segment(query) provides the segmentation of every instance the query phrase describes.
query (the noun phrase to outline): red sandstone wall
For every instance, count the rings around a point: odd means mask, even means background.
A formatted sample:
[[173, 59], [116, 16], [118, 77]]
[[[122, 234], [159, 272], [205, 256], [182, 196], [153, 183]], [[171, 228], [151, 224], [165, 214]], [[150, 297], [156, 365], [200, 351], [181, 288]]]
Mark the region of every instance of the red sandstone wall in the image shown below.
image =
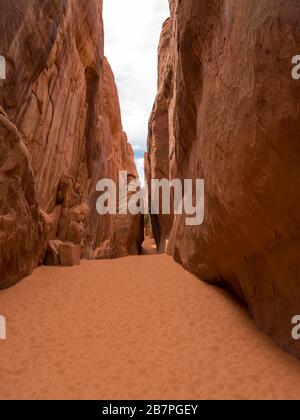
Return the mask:
[[185, 227], [185, 218], [179, 216], [165, 223], [160, 215], [158, 219], [158, 242], [170, 239], [168, 252], [186, 268], [208, 282], [222, 285], [230, 289], [246, 303], [258, 327], [272, 336], [280, 346], [300, 356], [300, 347], [291, 337], [291, 318], [300, 311], [300, 117], [299, 109], [300, 83], [291, 78], [291, 58], [300, 52], [300, 3], [296, 0], [204, 0], [171, 0], [171, 19], [165, 23], [160, 44], [158, 95], [150, 121], [149, 146], [147, 160], [149, 177], [205, 178], [206, 215], [204, 225], [196, 227]]
[[63, 262], [69, 264], [77, 263], [80, 255], [90, 258], [116, 257], [138, 252], [143, 236], [141, 217], [118, 217], [110, 216], [100, 217], [96, 212], [96, 184], [99, 179], [106, 177], [117, 179], [119, 170], [127, 170], [130, 179], [137, 177], [132, 150], [122, 126], [118, 96], [112, 72], [103, 52], [102, 0], [81, 1], [77, 0], [14, 0], [1, 0], [0, 31], [0, 52], [7, 60], [7, 80], [0, 82], [0, 274], [0, 287], [7, 287], [31, 272], [36, 265], [43, 260], [47, 249], [46, 262], [53, 264]]

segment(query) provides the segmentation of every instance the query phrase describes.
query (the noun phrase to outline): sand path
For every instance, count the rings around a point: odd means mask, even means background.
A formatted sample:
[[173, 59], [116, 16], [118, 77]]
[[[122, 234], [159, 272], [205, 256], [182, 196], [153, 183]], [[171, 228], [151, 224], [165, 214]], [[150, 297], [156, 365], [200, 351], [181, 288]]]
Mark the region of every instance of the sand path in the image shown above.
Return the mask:
[[168, 256], [146, 255], [109, 261], [83, 261], [80, 267], [70, 268], [39, 268], [29, 277], [10, 290], [0, 291], [0, 314], [7, 317], [7, 341], [0, 341], [0, 399], [140, 399], [285, 398], [300, 398], [300, 362], [278, 349], [269, 338], [257, 331], [246, 310], [241, 307], [224, 291], [207, 285], [185, 271]]

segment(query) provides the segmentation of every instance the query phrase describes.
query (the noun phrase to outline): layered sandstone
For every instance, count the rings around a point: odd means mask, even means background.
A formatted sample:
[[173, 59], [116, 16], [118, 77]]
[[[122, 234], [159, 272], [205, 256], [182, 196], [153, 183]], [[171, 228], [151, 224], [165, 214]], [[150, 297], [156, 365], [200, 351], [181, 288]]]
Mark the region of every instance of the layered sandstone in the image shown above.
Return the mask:
[[169, 240], [168, 252], [186, 268], [208, 282], [225, 286], [246, 303], [258, 327], [272, 336], [281, 347], [300, 356], [300, 343], [291, 338], [291, 318], [300, 312], [300, 217], [300, 115], [299, 111], [300, 83], [291, 78], [291, 58], [299, 53], [300, 37], [300, 3], [295, 0], [239, 0], [188, 1], [170, 0], [171, 18], [164, 25], [160, 46], [158, 96], [150, 119], [149, 146], [147, 161], [149, 178], [205, 178], [205, 220], [202, 226], [185, 226], [185, 216], [170, 217], [165, 224], [162, 216], [156, 217], [154, 231], [159, 246], [165, 246], [161, 241]]
[[5, 287], [14, 283], [30, 272], [47, 255], [46, 261], [70, 263], [77, 262], [79, 247], [81, 256], [91, 258], [116, 257], [138, 252], [142, 239], [142, 217], [122, 216], [99, 216], [96, 212], [96, 201], [99, 195], [96, 191], [96, 184], [102, 178], [111, 178], [117, 181], [119, 170], [127, 170], [129, 179], [137, 177], [132, 150], [122, 126], [117, 90], [112, 72], [103, 52], [102, 0], [90, 0], [86, 2], [75, 0], [13, 1], [1, 0], [0, 31], [0, 54], [6, 58], [7, 79], [0, 82], [0, 103], [1, 107], [0, 126], [0, 174], [1, 194], [0, 217], [0, 287]]

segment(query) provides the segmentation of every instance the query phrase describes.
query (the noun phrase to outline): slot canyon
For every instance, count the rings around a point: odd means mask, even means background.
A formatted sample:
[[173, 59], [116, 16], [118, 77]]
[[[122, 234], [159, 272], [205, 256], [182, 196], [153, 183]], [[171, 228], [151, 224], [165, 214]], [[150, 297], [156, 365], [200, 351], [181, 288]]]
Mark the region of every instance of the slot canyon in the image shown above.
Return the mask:
[[293, 332], [293, 321], [300, 313], [300, 81], [292, 77], [293, 57], [300, 53], [300, 3], [296, 0], [169, 0], [169, 18], [163, 23], [158, 49], [158, 76], [156, 97], [146, 130], [144, 164], [145, 183], [150, 189], [152, 180], [205, 180], [205, 216], [202, 225], [186, 226], [184, 214], [119, 214], [98, 214], [96, 205], [99, 195], [96, 184], [102, 179], [111, 179], [117, 184], [120, 172], [126, 171], [128, 184], [141, 178], [126, 128], [118, 90], [120, 81], [116, 79], [105, 53], [106, 32], [102, 12], [110, 0], [0, 0], [0, 54], [5, 58], [6, 76], [0, 84], [0, 315], [6, 322], [6, 338], [0, 341], [0, 399], [300, 399], [300, 340]]

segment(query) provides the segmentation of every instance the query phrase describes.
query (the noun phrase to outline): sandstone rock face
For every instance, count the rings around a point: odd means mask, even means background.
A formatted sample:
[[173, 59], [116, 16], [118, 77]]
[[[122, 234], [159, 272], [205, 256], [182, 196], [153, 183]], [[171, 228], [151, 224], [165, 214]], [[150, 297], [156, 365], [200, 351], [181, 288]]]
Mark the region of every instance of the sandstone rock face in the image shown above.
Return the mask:
[[170, 238], [168, 252], [186, 268], [208, 282], [222, 285], [230, 289], [247, 304], [258, 327], [270, 335], [283, 348], [300, 356], [300, 343], [291, 338], [291, 318], [300, 312], [300, 141], [300, 116], [299, 112], [300, 82], [291, 78], [292, 56], [299, 54], [300, 36], [300, 3], [294, 0], [239, 0], [188, 1], [171, 0], [171, 19], [165, 23], [160, 46], [159, 91], [150, 121], [149, 148], [147, 159], [149, 179], [163, 175], [172, 178], [203, 178], [205, 182], [205, 220], [202, 226], [185, 226], [185, 218], [181, 216], [171, 217], [164, 226], [161, 215], [156, 225], [158, 244], [161, 239]]
[[[5, 287], [20, 279], [34, 268], [46, 252], [45, 234], [48, 240], [58, 240], [81, 246], [82, 257], [94, 258], [105, 242], [111, 241], [112, 250], [108, 257], [116, 257], [138, 252], [142, 239], [142, 217], [125, 216], [116, 222], [113, 216], [99, 216], [96, 212], [96, 184], [102, 178], [118, 179], [119, 170], [127, 170], [130, 178], [137, 178], [132, 150], [123, 131], [117, 91], [112, 72], [103, 52], [102, 0], [81, 1], [75, 0], [13, 1], [1, 0], [0, 33], [0, 54], [5, 57], [7, 80], [0, 80], [1, 131], [0, 148], [1, 199], [0, 252], [0, 287]], [[117, 241], [120, 227], [122, 231], [122, 242]]]
[[26, 148], [22, 142], [18, 129], [10, 122], [2, 108], [0, 107], [0, 220], [0, 283], [2, 287], [7, 287], [15, 283], [31, 272], [34, 267], [41, 261], [45, 245], [45, 230], [43, 220], [37, 204], [33, 173]]
[[[171, 31], [171, 20], [169, 19], [164, 23], [159, 48], [159, 63], [158, 92], [149, 123], [148, 152], [145, 156], [145, 175], [146, 179], [170, 179], [170, 164], [169, 159], [170, 143], [168, 103], [168, 93], [170, 78], [168, 73], [171, 69], [169, 62]], [[159, 252], [165, 252], [167, 241], [169, 237], [173, 221], [173, 217], [168, 215], [158, 214], [160, 215], [151, 215], [151, 220], [152, 228]], [[151, 194], [149, 202], [151, 202]], [[149, 187], [149, 192], [152, 190]]]

